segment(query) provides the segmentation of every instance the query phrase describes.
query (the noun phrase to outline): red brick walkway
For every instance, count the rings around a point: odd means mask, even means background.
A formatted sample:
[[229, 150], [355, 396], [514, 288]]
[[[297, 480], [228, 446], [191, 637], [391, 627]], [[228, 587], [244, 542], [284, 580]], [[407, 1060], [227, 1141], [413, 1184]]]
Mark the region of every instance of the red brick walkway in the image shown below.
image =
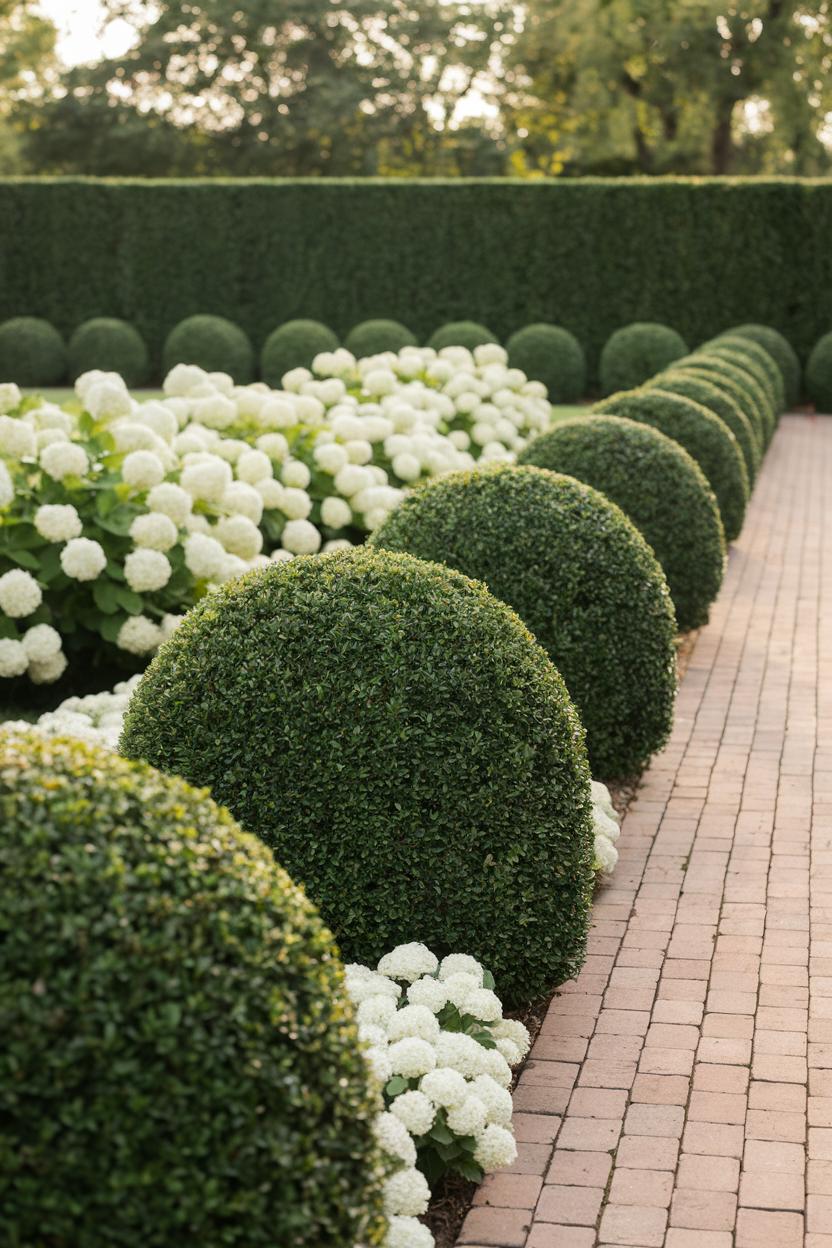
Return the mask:
[[460, 1244], [511, 1248], [832, 1248], [832, 543], [832, 419], [791, 416], [783, 420], [759, 478], [743, 535], [731, 554], [724, 590], [696, 646], [679, 694], [672, 742], [653, 763], [623, 825], [617, 873], [597, 898], [587, 966], [553, 1001], [514, 1096], [519, 1159], [513, 1170], [485, 1181], [461, 1232]]

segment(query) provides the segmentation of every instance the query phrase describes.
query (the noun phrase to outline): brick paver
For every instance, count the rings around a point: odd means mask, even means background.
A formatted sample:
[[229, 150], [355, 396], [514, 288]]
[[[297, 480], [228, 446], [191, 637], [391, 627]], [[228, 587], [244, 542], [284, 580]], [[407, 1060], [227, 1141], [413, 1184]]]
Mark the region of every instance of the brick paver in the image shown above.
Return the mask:
[[516, 1091], [517, 1181], [494, 1175], [481, 1186], [459, 1244], [511, 1248], [832, 1248], [832, 543], [832, 418], [784, 417], [757, 483], [743, 534], [732, 550], [722, 594], [696, 644], [678, 696], [673, 739], [648, 770], [623, 825], [617, 871], [595, 901], [588, 960], [580, 976], [553, 1000]]

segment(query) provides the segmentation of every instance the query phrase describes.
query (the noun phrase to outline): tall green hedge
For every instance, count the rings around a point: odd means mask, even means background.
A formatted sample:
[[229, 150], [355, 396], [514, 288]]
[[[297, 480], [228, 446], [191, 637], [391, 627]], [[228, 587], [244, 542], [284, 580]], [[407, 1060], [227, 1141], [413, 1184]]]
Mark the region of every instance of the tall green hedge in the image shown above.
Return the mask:
[[134, 323], [156, 357], [172, 325], [195, 313], [213, 313], [236, 321], [259, 349], [273, 327], [297, 316], [322, 320], [342, 336], [364, 318], [383, 316], [403, 321], [423, 341], [443, 322], [469, 318], [485, 322], [503, 342], [522, 325], [542, 320], [564, 325], [584, 346], [594, 371], [600, 348], [615, 328], [642, 319], [672, 324], [692, 346], [733, 325], [755, 320], [782, 330], [803, 358], [832, 322], [832, 182], [820, 180], [649, 179], [479, 180], [188, 180], [7, 179], [0, 182], [0, 321], [21, 314], [46, 317], [66, 335], [91, 316], [118, 316]]

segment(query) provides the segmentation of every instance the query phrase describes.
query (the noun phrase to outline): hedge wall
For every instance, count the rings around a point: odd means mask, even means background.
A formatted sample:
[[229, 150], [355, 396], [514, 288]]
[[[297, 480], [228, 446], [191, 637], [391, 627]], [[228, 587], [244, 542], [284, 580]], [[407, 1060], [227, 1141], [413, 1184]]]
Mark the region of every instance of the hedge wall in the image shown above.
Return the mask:
[[0, 180], [0, 319], [26, 314], [48, 318], [66, 335], [85, 319], [106, 314], [135, 322], [157, 362], [162, 341], [174, 323], [193, 313], [214, 313], [233, 319], [249, 333], [257, 350], [273, 327], [296, 316], [323, 320], [342, 336], [359, 321], [380, 316], [402, 320], [424, 341], [445, 321], [473, 319], [485, 321], [502, 340], [530, 321], [551, 321], [570, 329], [586, 347], [593, 372], [601, 346], [614, 328], [633, 321], [660, 321], [676, 328], [692, 347], [735, 323], [759, 321], [782, 330], [804, 358], [832, 321], [832, 183], [818, 180], [644, 179], [533, 181], [501, 180], [121, 180], [73, 179]]

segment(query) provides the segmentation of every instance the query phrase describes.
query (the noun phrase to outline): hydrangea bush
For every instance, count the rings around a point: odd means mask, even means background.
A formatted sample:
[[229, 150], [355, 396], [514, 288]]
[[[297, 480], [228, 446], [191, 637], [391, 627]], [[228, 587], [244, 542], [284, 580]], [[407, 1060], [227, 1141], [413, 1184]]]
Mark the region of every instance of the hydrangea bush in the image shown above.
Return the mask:
[[472, 465], [476, 459], [508, 459], [549, 422], [551, 411], [543, 385], [508, 367], [504, 348], [490, 343], [475, 350], [412, 348], [359, 361], [343, 348], [317, 356], [311, 369], [295, 369], [285, 375], [281, 391], [270, 390], [262, 383], [236, 387], [228, 375], [180, 364], [167, 376], [162, 400], [135, 401], [118, 374], [86, 373], [76, 383], [77, 401], [67, 409], [21, 394], [16, 385], [0, 385], [0, 678], [27, 676], [37, 684], [59, 680], [71, 656], [98, 652], [144, 662], [177, 626], [181, 613], [214, 587], [252, 567], [358, 543], [399, 504], [403, 488], [428, 477]]

